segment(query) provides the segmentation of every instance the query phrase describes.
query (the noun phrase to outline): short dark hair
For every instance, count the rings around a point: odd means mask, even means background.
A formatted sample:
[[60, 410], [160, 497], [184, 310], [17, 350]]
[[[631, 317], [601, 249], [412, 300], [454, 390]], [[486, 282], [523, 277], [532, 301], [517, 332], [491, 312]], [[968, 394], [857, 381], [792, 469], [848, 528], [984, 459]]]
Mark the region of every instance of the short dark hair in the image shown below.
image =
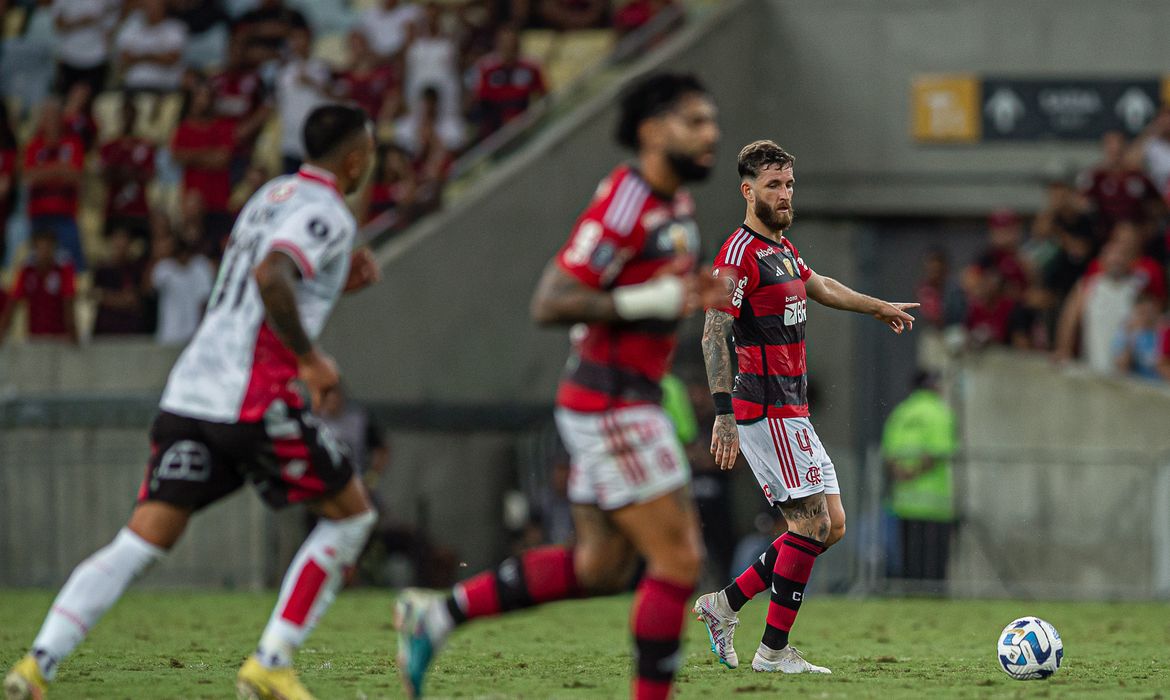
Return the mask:
[[738, 155], [737, 164], [738, 171], [741, 178], [756, 178], [760, 172], [770, 166], [776, 166], [780, 169], [794, 166], [795, 158], [774, 142], [770, 140], [758, 140], [743, 147]]
[[616, 133], [617, 143], [636, 151], [640, 146], [638, 130], [643, 121], [656, 117], [674, 108], [682, 97], [693, 94], [707, 95], [708, 91], [694, 74], [656, 73], [640, 80], [629, 87], [623, 92], [620, 102], [620, 115]]
[[303, 131], [303, 137], [306, 157], [310, 160], [317, 160], [332, 154], [340, 145], [360, 131], [364, 130], [369, 119], [365, 111], [358, 106], [343, 104], [328, 104], [316, 108], [311, 112], [306, 120]]

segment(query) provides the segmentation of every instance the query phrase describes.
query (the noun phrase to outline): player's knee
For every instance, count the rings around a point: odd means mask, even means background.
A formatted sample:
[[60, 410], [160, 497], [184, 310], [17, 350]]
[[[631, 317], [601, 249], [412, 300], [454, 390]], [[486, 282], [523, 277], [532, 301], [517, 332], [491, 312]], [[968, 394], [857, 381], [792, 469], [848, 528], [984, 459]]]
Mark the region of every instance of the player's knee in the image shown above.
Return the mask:
[[788, 518], [789, 530], [795, 533], [827, 544], [832, 528], [832, 523], [827, 513], [821, 512], [806, 518]]
[[700, 574], [704, 555], [702, 545], [697, 537], [680, 537], [677, 541], [657, 552], [650, 552], [648, 558], [648, 566], [650, 573], [656, 576], [679, 582], [696, 582]]
[[317, 527], [322, 529], [322, 532], [329, 531], [329, 538], [337, 554], [338, 559], [348, 565], [355, 562], [363, 549], [377, 520], [377, 513], [372, 510], [367, 510], [362, 513], [338, 520], [320, 520]]
[[618, 592], [627, 584], [631, 571], [630, 562], [627, 562], [625, 557], [614, 555], [603, 548], [578, 546], [574, 552], [574, 570], [579, 587], [584, 591], [593, 594], [605, 594]]

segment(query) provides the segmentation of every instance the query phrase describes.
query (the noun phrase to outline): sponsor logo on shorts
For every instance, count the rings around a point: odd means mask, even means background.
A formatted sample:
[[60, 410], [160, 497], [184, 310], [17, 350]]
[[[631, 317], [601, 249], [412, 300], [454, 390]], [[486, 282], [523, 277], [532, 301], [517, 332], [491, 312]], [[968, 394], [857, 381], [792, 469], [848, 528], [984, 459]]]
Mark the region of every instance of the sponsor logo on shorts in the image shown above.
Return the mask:
[[210, 456], [207, 446], [191, 440], [181, 440], [171, 445], [161, 457], [154, 473], [155, 479], [177, 480], [199, 482], [207, 482], [210, 477]]

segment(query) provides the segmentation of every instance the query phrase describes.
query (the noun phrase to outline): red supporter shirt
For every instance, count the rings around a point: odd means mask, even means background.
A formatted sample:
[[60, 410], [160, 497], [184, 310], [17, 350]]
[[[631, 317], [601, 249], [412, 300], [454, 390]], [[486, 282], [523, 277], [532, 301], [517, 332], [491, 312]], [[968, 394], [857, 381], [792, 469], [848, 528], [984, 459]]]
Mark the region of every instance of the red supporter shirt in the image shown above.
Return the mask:
[[[1167, 288], [1164, 269], [1150, 256], [1141, 256], [1135, 260], [1131, 267], [1131, 273], [1142, 281], [1142, 291], [1152, 295], [1164, 302], [1167, 297]], [[1085, 278], [1098, 274], [1101, 270], [1100, 258], [1093, 258], [1085, 272]]]
[[1145, 204], [1148, 200], [1161, 198], [1157, 190], [1150, 180], [1141, 172], [1136, 170], [1119, 172], [1096, 169], [1087, 174], [1081, 188], [1082, 193], [1096, 205], [1103, 232], [1107, 234], [1118, 221], [1143, 221], [1147, 219]]
[[[699, 243], [698, 229], [692, 218], [694, 207], [691, 197], [681, 189], [672, 198], [654, 192], [635, 170], [623, 164], [602, 181], [592, 201], [577, 221], [568, 241], [555, 258], [561, 269], [590, 288], [602, 290], [643, 283], [678, 256], [688, 256], [693, 266], [697, 259]], [[557, 395], [558, 406], [581, 412], [595, 412], [641, 404], [657, 404], [661, 398], [660, 381], [669, 369], [677, 340], [678, 321], [644, 320], [623, 322], [582, 324], [585, 329], [577, 338]]]
[[[218, 118], [208, 122], [197, 122], [189, 120], [180, 123], [176, 130], [172, 143], [172, 150], [198, 150], [222, 148], [233, 149], [235, 144], [233, 121], [226, 118]], [[202, 194], [206, 212], [228, 212], [231, 192], [229, 167], [210, 169], [187, 166], [184, 172], [184, 190], [195, 190]]]
[[970, 333], [983, 341], [1005, 344], [1009, 341], [1009, 325], [1015, 305], [1008, 297], [1001, 297], [990, 303], [985, 303], [972, 300], [968, 302], [968, 308], [965, 326]]
[[395, 70], [389, 66], [380, 66], [370, 71], [360, 73], [353, 70], [342, 74], [334, 81], [339, 89], [339, 94], [353, 101], [363, 108], [371, 119], [377, 119], [385, 94], [397, 86], [398, 82]]
[[146, 186], [154, 175], [155, 148], [148, 140], [132, 137], [115, 139], [103, 145], [100, 150], [100, 157], [103, 167], [123, 169], [134, 173], [134, 177], [117, 183], [110, 183], [107, 196], [106, 217], [111, 218], [127, 217], [144, 218], [149, 217], [149, 210], [146, 194]]
[[715, 259], [714, 268], [716, 273], [734, 280], [735, 286], [727, 306], [718, 309], [734, 316], [733, 333], [739, 370], [734, 382], [733, 403], [737, 422], [753, 422], [766, 418], [808, 417], [805, 335], [807, 308], [806, 282], [813, 274], [789, 239], [783, 236], [778, 244], [743, 225], [730, 236]]
[[[214, 94], [214, 108], [216, 115], [230, 120], [234, 129], [241, 122], [254, 114], [263, 104], [266, 98], [265, 88], [259, 74], [254, 71], [228, 70], [209, 78], [209, 84]], [[241, 141], [236, 146], [237, 151], [246, 149], [251, 143]]]
[[[79, 187], [77, 183], [58, 181], [44, 181], [29, 188], [28, 213], [30, 217], [47, 216], [75, 216], [78, 208]], [[24, 155], [24, 166], [25, 170], [38, 166], [50, 164], [65, 164], [79, 172], [84, 168], [84, 148], [82, 142], [75, 135], [64, 134], [56, 144], [48, 144], [42, 136], [38, 135], [33, 137], [26, 147]]]
[[491, 131], [527, 110], [535, 96], [545, 93], [546, 89], [541, 68], [535, 63], [521, 58], [511, 64], [504, 63], [499, 56], [493, 54], [483, 57], [477, 64], [476, 97], [486, 109]]
[[57, 262], [46, 270], [40, 270], [32, 263], [25, 264], [20, 270], [13, 286], [12, 301], [23, 300], [27, 301], [28, 331], [30, 336], [63, 336], [67, 334], [65, 319], [66, 304], [71, 303], [75, 293], [74, 267], [69, 262]]

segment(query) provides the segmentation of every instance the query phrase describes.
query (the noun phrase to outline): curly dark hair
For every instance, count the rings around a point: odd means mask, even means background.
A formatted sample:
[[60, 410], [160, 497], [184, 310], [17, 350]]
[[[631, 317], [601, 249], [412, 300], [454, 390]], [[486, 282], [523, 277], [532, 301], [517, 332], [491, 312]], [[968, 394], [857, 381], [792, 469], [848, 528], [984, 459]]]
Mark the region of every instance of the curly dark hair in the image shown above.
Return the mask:
[[760, 172], [770, 166], [776, 166], [780, 169], [794, 166], [795, 158], [774, 142], [770, 140], [757, 140], [743, 147], [738, 156], [737, 163], [738, 172], [741, 178], [756, 178]]
[[628, 88], [622, 95], [620, 105], [620, 115], [615, 136], [618, 143], [633, 150], [640, 148], [638, 129], [643, 121], [656, 117], [674, 108], [682, 97], [693, 94], [707, 95], [708, 91], [694, 74], [656, 73], [640, 80]]

